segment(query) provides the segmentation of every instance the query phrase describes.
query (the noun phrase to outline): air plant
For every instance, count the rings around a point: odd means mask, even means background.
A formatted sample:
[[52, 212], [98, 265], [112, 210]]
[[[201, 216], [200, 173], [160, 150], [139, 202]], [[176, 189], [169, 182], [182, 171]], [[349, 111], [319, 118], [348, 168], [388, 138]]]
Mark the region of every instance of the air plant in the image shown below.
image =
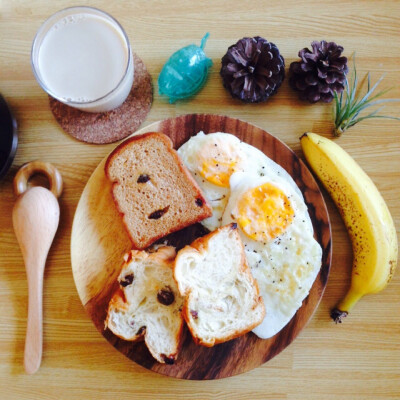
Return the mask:
[[[353, 71], [350, 83], [346, 75], [345, 87], [344, 91], [339, 94], [335, 92], [334, 97], [335, 102], [334, 109], [334, 135], [339, 136], [349, 128], [364, 120], [374, 118], [380, 118], [400, 120], [400, 118], [378, 114], [384, 107], [379, 107], [368, 114], [362, 113], [367, 108], [390, 102], [398, 102], [400, 99], [377, 99], [391, 90], [391, 88], [386, 89], [374, 94], [377, 87], [383, 79], [384, 75], [372, 86], [369, 71], [358, 86], [358, 80], [355, 62], [355, 57], [353, 57]], [[362, 96], [361, 92], [365, 83], [367, 79], [367, 90], [366, 94]]]

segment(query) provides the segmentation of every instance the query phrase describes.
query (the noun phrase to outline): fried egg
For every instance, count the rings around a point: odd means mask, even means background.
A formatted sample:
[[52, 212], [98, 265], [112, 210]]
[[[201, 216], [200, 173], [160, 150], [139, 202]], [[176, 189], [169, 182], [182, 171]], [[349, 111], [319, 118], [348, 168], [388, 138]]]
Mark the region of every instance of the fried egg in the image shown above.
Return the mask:
[[201, 222], [211, 232], [221, 226], [222, 216], [231, 193], [230, 180], [232, 175], [239, 172], [255, 174], [261, 177], [267, 174], [271, 176], [283, 177], [296, 192], [301, 195], [300, 191], [291, 177], [283, 168], [267, 157], [264, 153], [252, 146], [239, 140], [236, 136], [226, 133], [218, 132], [205, 135], [202, 131], [191, 138], [178, 149], [178, 153], [185, 165], [189, 170], [200, 187], [213, 210], [213, 215]]
[[292, 318], [309, 292], [321, 266], [322, 249], [313, 236], [313, 226], [302, 196], [285, 179], [269, 174], [262, 177], [255, 174], [239, 173], [232, 174], [230, 181], [231, 194], [222, 217], [222, 225], [234, 222], [238, 224], [239, 232], [245, 247], [246, 257], [254, 277], [257, 281], [266, 309], [266, 315], [262, 323], [253, 330], [256, 335], [263, 339], [271, 337], [281, 330]]
[[292, 318], [309, 292], [321, 266], [322, 250], [318, 243], [313, 237], [313, 227], [301, 191], [288, 173], [280, 166], [255, 147], [240, 141], [235, 135], [219, 132], [206, 135], [201, 131], [180, 147], [178, 153], [200, 187], [213, 209], [212, 217], [205, 219], [202, 224], [211, 231], [235, 221], [238, 225], [240, 235], [244, 244], [247, 261], [257, 282], [266, 307], [266, 316], [262, 323], [252, 331], [261, 338], [268, 338], [273, 336], [283, 328]]

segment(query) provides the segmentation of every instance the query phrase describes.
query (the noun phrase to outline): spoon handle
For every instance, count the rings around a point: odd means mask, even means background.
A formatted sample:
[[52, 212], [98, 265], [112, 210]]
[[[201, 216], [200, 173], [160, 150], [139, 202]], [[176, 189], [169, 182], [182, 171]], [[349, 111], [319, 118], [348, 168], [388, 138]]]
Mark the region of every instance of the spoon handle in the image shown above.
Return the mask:
[[[40, 367], [42, 355], [42, 319], [43, 321], [42, 312], [43, 282], [43, 275], [44, 265], [26, 265], [28, 284], [29, 297], [28, 304], [28, 314], [26, 336], [24, 358], [24, 366], [27, 373], [32, 374], [36, 372]], [[42, 261], [26, 260], [26, 263], [39, 263]]]

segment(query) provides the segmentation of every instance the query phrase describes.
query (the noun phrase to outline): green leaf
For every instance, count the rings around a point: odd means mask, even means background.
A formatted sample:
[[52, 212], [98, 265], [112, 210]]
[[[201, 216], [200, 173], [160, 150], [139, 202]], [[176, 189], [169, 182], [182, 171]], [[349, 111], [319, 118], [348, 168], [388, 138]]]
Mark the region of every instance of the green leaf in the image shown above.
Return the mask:
[[353, 85], [350, 96], [350, 103], [352, 103], [354, 102], [354, 98], [356, 93], [357, 83], [358, 82], [357, 77], [357, 72], [355, 66], [355, 59], [354, 57], [354, 61], [353, 78]]
[[[372, 88], [373, 89], [368, 89], [367, 93], [366, 94], [359, 103], [359, 104], [363, 104], [367, 101], [369, 97], [375, 90], [381, 81], [383, 80], [384, 76], [382, 76], [376, 83]], [[376, 98], [384, 94], [385, 92], [386, 91], [381, 91], [383, 92], [380, 92], [376, 95], [373, 97]], [[386, 92], [389, 90], [391, 89], [387, 89]]]
[[334, 116], [336, 116], [335, 119], [335, 125], [337, 124], [338, 116], [337, 110], [338, 110], [340, 106], [339, 103], [339, 99], [337, 94], [335, 91], [334, 95], [335, 107], [334, 112]]

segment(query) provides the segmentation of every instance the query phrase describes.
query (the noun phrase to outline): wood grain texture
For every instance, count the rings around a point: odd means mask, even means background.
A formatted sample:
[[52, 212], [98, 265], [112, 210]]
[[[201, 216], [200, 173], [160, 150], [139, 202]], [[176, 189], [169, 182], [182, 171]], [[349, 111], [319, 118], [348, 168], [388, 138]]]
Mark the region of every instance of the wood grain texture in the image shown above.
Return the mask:
[[[104, 172], [105, 158], [96, 169], [86, 185], [75, 214], [71, 238], [71, 252], [72, 268], [79, 295], [89, 315], [97, 328], [112, 345], [132, 360], [149, 369], [165, 375], [186, 379], [215, 379], [224, 378], [246, 372], [266, 362], [278, 354], [292, 342], [306, 324], [317, 307], [326, 285], [331, 261], [331, 233], [328, 215], [323, 197], [313, 177], [308, 169], [288, 147], [276, 138], [261, 129], [243, 121], [223, 116], [202, 114], [190, 114], [154, 123], [140, 130], [136, 134], [151, 132], [162, 132], [171, 137], [175, 150], [197, 133], [228, 132], [234, 134], [241, 140], [256, 147], [287, 170], [302, 191], [313, 223], [315, 235], [323, 250], [323, 256], [321, 268], [308, 297], [304, 301], [302, 306], [287, 326], [278, 334], [267, 340], [261, 340], [251, 333], [231, 341], [208, 348], [196, 345], [187, 331], [178, 358], [174, 365], [156, 363], [143, 342], [133, 343], [119, 339], [104, 327], [108, 304], [116, 288], [116, 277], [119, 275], [124, 253], [132, 246], [112, 198], [111, 185]], [[188, 237], [187, 230], [173, 234], [175, 238], [181, 242]], [[191, 237], [185, 244], [191, 244]]]
[[[13, 167], [0, 185], [0, 397], [6, 400], [81, 400], [126, 398], [143, 400], [168, 399], [263, 400], [267, 399], [312, 400], [396, 400], [400, 398], [400, 272], [396, 272], [392, 281], [384, 291], [364, 298], [343, 324], [337, 326], [329, 319], [329, 311], [346, 291], [349, 284], [352, 259], [351, 247], [344, 226], [334, 205], [324, 193], [332, 224], [333, 258], [329, 281], [321, 302], [311, 321], [290, 346], [263, 366], [232, 378], [203, 382], [178, 380], [157, 374], [137, 365], [107, 344], [88, 317], [77, 294], [71, 269], [70, 238], [73, 216], [83, 190], [92, 172], [114, 145], [97, 146], [80, 143], [62, 131], [52, 115], [46, 95], [35, 81], [30, 66], [30, 50], [34, 34], [44, 19], [61, 8], [82, 4], [76, 0], [47, 1], [43, 0], [2, 0], [0, 5], [0, 89], [10, 105], [19, 123], [19, 145]], [[216, 113], [248, 121], [277, 136], [302, 157], [298, 138], [307, 130], [331, 137], [332, 124], [330, 104], [309, 105], [298, 101], [285, 79], [278, 93], [265, 104], [244, 105], [231, 99], [223, 87], [219, 75], [220, 59], [228, 47], [243, 36], [260, 35], [275, 43], [285, 58], [287, 66], [297, 58], [297, 52], [317, 39], [333, 40], [344, 46], [347, 57], [356, 51], [359, 75], [370, 71], [373, 81], [386, 73], [382, 88], [395, 86], [385, 97], [400, 98], [400, 9], [398, 0], [330, 0], [242, 1], [208, 0], [200, 2], [156, 0], [89, 0], [84, 3], [103, 9], [118, 19], [126, 30], [134, 50], [145, 63], [152, 77], [154, 88], [154, 102], [145, 124], [187, 113]], [[51, 162], [60, 170], [64, 180], [64, 190], [60, 200], [60, 225], [48, 257], [44, 285], [44, 342], [42, 366], [34, 376], [24, 375], [23, 360], [28, 292], [23, 260], [12, 227], [11, 213], [15, 200], [11, 181], [21, 165], [36, 159]], [[387, 202], [398, 230], [400, 225], [400, 128], [398, 120], [370, 120], [355, 126], [337, 141], [362, 167], [371, 177]], [[214, 63], [206, 86], [194, 99], [170, 105], [158, 95], [157, 79], [163, 64], [173, 51], [190, 43], [198, 43], [207, 31], [211, 33], [205, 51]], [[388, 103], [384, 112], [399, 117], [399, 103]], [[47, 184], [38, 176], [32, 183]]]

